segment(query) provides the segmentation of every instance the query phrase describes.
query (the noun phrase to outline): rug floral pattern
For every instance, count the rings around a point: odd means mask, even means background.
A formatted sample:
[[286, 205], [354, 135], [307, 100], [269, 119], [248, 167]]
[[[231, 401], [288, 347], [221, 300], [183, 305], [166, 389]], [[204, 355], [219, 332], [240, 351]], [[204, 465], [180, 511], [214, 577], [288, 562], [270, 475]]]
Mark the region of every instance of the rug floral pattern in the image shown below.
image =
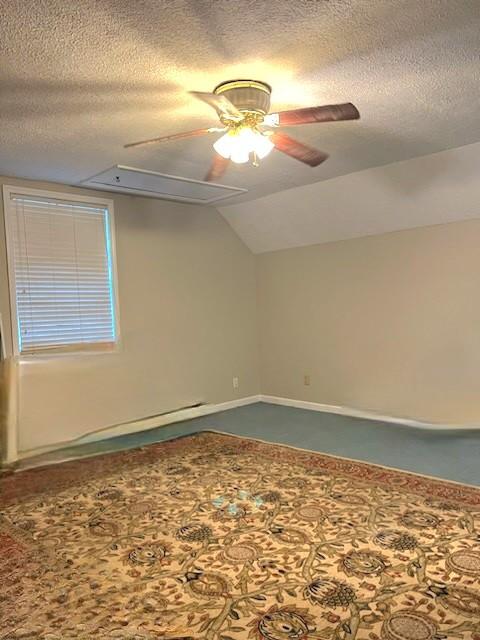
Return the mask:
[[0, 560], [0, 639], [117, 639], [202, 638], [209, 640], [440, 640], [445, 639], [480, 640], [480, 490], [357, 462], [216, 433], [206, 432], [140, 449], [14, 474], [1, 480]]

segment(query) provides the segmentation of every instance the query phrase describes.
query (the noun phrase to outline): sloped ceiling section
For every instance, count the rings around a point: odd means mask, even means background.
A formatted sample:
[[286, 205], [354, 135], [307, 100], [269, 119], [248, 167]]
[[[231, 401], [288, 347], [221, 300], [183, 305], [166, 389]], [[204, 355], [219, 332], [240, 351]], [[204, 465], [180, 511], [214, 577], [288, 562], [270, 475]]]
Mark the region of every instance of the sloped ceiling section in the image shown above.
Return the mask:
[[0, 83], [1, 140], [0, 173], [75, 184], [117, 163], [202, 180], [211, 159], [213, 140], [196, 138], [132, 150], [122, 149], [126, 142], [212, 125], [216, 122], [212, 109], [188, 96], [187, 90], [209, 91], [220, 81], [240, 77], [254, 77], [273, 85], [272, 103], [275, 109], [353, 101], [362, 113], [362, 121], [291, 127], [289, 133], [330, 153], [330, 160], [313, 170], [274, 151], [259, 167], [233, 166], [222, 181], [250, 190], [235, 201], [240, 202], [378, 166], [480, 141], [480, 112], [478, 108], [480, 8], [479, 0], [164, 0], [80, 0], [74, 3], [63, 0], [7, 0], [2, 6]]
[[416, 227], [453, 222], [480, 217], [480, 142], [467, 146], [367, 170], [266, 196], [253, 201], [225, 206], [218, 209], [253, 252], [258, 253], [383, 233]]

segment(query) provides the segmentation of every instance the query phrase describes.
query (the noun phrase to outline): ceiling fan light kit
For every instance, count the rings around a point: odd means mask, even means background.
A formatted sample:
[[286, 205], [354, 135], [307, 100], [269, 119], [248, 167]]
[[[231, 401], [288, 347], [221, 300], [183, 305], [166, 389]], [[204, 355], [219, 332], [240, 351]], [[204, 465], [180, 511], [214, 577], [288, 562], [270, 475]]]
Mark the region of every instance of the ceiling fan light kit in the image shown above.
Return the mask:
[[258, 164], [257, 160], [266, 157], [275, 146], [269, 139], [267, 132], [263, 132], [258, 128], [262, 124], [270, 106], [271, 87], [264, 82], [249, 80], [235, 80], [219, 84], [212, 92], [216, 95], [224, 95], [242, 115], [242, 119], [233, 118], [227, 114], [219, 113], [220, 119], [227, 129], [227, 133], [213, 144], [213, 149], [223, 157], [237, 163], [245, 163], [249, 161], [251, 153], [253, 154], [254, 164]]
[[283, 132], [274, 131], [277, 127], [316, 123], [359, 119], [359, 112], [352, 103], [295, 109], [276, 113], [269, 113], [272, 88], [267, 83], [256, 80], [240, 79], [224, 82], [216, 86], [213, 93], [192, 91], [191, 94], [215, 109], [222, 126], [196, 130], [152, 139], [129, 144], [125, 147], [134, 147], [176, 139], [194, 137], [216, 132], [225, 133], [212, 144], [216, 154], [205, 180], [218, 180], [226, 170], [230, 161], [241, 164], [246, 163], [252, 158], [254, 165], [258, 165], [258, 160], [266, 157], [274, 148], [283, 153], [312, 167], [317, 166], [328, 158], [327, 154], [296, 140]]
[[213, 144], [214, 150], [226, 159], [230, 159], [236, 163], [245, 163], [249, 161], [250, 153], [261, 159], [265, 157], [274, 148], [274, 144], [269, 140], [268, 135], [246, 126], [242, 126], [234, 129], [231, 129]]

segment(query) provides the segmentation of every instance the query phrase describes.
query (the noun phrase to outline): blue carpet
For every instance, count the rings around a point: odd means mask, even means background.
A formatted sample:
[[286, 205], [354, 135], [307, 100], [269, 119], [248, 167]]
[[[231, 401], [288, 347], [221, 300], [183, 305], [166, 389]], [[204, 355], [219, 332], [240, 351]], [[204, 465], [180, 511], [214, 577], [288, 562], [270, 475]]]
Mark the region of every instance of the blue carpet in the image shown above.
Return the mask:
[[67, 455], [81, 455], [132, 448], [207, 429], [213, 429], [229, 433], [251, 437], [375, 463], [437, 477], [480, 486], [480, 430], [470, 431], [431, 431], [355, 418], [263, 403], [258, 403], [147, 431], [66, 449], [43, 457], [45, 463]]

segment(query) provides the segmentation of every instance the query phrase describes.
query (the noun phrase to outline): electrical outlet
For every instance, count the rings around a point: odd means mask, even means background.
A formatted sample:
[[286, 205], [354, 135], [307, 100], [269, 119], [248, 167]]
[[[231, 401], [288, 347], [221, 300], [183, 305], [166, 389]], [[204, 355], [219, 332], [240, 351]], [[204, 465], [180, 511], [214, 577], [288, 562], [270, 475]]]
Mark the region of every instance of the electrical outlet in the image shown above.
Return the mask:
[[310, 375], [306, 375], [308, 374], [304, 375], [304, 385], [306, 386], [310, 386]]
[[239, 378], [237, 377], [233, 377], [232, 381], [233, 387], [233, 389], [238, 389], [239, 387]]

